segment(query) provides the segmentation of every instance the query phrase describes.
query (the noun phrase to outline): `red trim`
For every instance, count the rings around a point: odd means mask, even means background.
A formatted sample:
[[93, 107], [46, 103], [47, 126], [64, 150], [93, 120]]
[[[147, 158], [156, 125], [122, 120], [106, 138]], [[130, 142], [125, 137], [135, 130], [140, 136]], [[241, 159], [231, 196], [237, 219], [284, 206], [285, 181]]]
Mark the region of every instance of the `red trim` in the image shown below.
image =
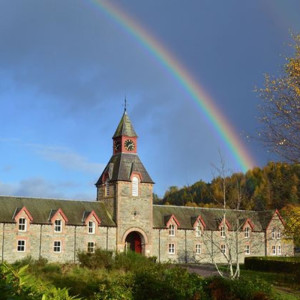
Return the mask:
[[51, 219], [52, 224], [53, 223], [55, 218], [56, 218], [57, 214], [60, 214], [63, 218], [66, 223], [68, 222], [68, 218], [66, 216], [63, 212], [62, 209], [59, 208], [56, 212]]
[[285, 222], [281, 216], [278, 210], [279, 209], [276, 209], [273, 215], [266, 228], [267, 231], [269, 227], [271, 222], [273, 219], [275, 215], [276, 213], [277, 215], [284, 226], [285, 226]]
[[[226, 227], [227, 225], [228, 229], [231, 229], [231, 226], [227, 219], [225, 219]], [[220, 230], [220, 229], [224, 222], [224, 218], [223, 218], [219, 225], [218, 229]]]
[[244, 230], [247, 224], [249, 224], [252, 230], [254, 229], [254, 225], [250, 218], [248, 218], [245, 222], [242, 229]]
[[138, 176], [139, 178], [140, 183], [142, 180], [142, 176], [140, 172], [132, 172], [130, 176], [130, 180], [132, 181], [132, 179], [134, 176]]
[[166, 224], [167, 229], [168, 228], [172, 220], [174, 220], [178, 227], [179, 225], [180, 227], [180, 223], [179, 222], [173, 214], [172, 214], [169, 219], [167, 223]]
[[101, 220], [100, 219], [97, 215], [93, 209], [87, 217], [86, 216], [85, 224], [87, 225], [88, 222], [91, 217], [94, 216], [94, 217], [98, 223], [99, 226], [101, 224]]
[[194, 223], [193, 227], [195, 228], [198, 222], [200, 221], [203, 227], [204, 227], [205, 229], [206, 225], [204, 221], [200, 215], [199, 215]]
[[30, 221], [32, 222], [33, 220], [33, 218], [28, 210], [24, 205], [21, 210], [17, 213], [14, 219], [15, 219], [15, 221], [17, 220], [20, 214], [24, 211], [27, 215]]

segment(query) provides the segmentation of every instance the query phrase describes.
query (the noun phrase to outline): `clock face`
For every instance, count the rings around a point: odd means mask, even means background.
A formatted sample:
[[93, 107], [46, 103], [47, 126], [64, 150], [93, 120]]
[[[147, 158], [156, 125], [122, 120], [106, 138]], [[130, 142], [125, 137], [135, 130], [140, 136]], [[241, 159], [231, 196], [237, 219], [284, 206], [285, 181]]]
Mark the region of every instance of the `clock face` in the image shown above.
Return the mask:
[[114, 148], [117, 152], [119, 149], [120, 151], [121, 145], [120, 141], [115, 141]]
[[124, 143], [125, 149], [128, 151], [133, 151], [135, 147], [134, 143], [131, 139], [127, 139]]

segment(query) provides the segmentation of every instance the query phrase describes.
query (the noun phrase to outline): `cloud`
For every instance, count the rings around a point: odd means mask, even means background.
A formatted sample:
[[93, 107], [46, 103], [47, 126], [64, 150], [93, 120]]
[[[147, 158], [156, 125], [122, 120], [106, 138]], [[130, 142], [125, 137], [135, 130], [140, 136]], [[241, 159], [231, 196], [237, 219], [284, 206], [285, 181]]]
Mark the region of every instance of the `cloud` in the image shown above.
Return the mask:
[[65, 147], [47, 146], [35, 144], [26, 144], [30, 147], [33, 148], [36, 153], [41, 156], [45, 159], [51, 161], [59, 163], [62, 166], [67, 169], [75, 170], [93, 174], [99, 174], [99, 170], [101, 170], [106, 166], [103, 164], [89, 162], [87, 158], [76, 153]]
[[[0, 195], [18, 196], [29, 197], [52, 198], [58, 198], [62, 199], [66, 198], [66, 194], [63, 190], [72, 187], [74, 192], [72, 196], [68, 196], [67, 198], [83, 200], [95, 200], [95, 196], [85, 192], [77, 192], [76, 189], [80, 186], [77, 183], [68, 181], [69, 182], [62, 182], [54, 183], [44, 179], [40, 177], [35, 177], [22, 180], [16, 183], [6, 183], [0, 182]], [[67, 195], [70, 195], [69, 191]]]

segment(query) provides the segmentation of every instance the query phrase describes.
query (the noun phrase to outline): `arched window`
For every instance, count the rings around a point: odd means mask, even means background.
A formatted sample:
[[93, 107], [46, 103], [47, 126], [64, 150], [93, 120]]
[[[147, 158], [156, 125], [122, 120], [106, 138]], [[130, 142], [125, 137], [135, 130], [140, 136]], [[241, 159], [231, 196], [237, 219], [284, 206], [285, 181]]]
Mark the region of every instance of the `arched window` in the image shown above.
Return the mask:
[[132, 179], [132, 196], [138, 196], [139, 181], [138, 177], [135, 177], [135, 175]]

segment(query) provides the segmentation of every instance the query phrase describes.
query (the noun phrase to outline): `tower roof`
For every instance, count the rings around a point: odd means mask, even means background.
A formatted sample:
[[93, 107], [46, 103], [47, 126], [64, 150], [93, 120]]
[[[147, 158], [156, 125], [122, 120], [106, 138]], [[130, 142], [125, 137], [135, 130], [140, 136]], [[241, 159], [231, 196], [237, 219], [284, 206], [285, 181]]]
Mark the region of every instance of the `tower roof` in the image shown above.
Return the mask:
[[113, 138], [120, 137], [120, 136], [137, 137], [137, 135], [132, 125], [131, 121], [128, 116], [126, 110], [125, 110], [123, 115], [115, 132], [113, 136]]

